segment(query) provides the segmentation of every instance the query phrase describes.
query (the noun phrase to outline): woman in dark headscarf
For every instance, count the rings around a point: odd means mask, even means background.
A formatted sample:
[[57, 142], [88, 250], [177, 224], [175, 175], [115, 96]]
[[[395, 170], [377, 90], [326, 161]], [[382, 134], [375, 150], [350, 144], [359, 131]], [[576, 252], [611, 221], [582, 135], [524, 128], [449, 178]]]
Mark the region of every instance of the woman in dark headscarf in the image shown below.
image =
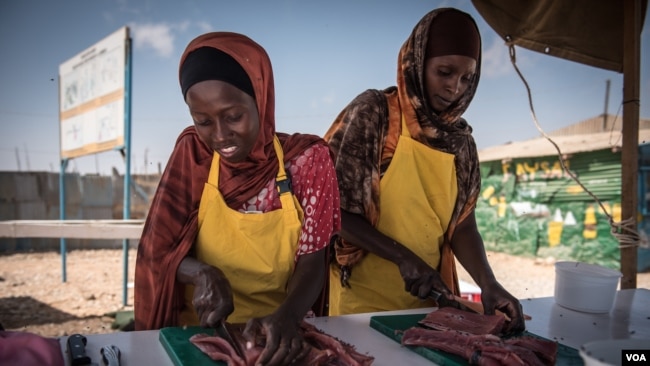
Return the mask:
[[442, 8], [430, 12], [422, 18], [400, 50], [398, 61], [397, 86], [382, 90], [368, 90], [356, 97], [339, 115], [325, 136], [335, 154], [342, 209], [342, 232], [336, 243], [336, 262], [331, 271], [330, 315], [435, 306], [433, 300], [426, 300], [433, 289], [450, 299], [459, 292], [454, 256], [461, 262], [481, 288], [484, 311], [489, 314], [499, 310], [511, 317], [510, 330], [517, 331], [525, 329], [520, 303], [498, 283], [487, 260], [483, 243], [475, 222], [474, 209], [480, 189], [479, 163], [471, 128], [462, 116], [474, 96], [480, 74], [480, 35], [473, 19], [468, 14], [452, 8]]
[[327, 248], [331, 238], [340, 228], [340, 207], [336, 175], [328, 146], [323, 139], [313, 135], [276, 133], [273, 74], [270, 61], [264, 49], [246, 36], [224, 32], [203, 34], [190, 42], [181, 58], [179, 74], [182, 93], [194, 123], [179, 136], [151, 205], [138, 249], [135, 278], [135, 329], [154, 329], [167, 326], [200, 325], [213, 327], [226, 319], [232, 323], [248, 322], [243, 335], [251, 342], [263, 336], [266, 346], [258, 361], [266, 364], [284, 364], [304, 356], [310, 350], [298, 332], [301, 321], [311, 308], [318, 310], [317, 297], [322, 296], [327, 273]]

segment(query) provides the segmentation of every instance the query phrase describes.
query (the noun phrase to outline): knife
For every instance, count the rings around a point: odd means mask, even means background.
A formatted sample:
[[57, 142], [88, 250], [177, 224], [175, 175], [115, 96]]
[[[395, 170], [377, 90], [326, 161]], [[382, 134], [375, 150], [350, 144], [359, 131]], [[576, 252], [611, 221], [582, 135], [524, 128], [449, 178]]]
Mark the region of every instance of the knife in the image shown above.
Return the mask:
[[239, 343], [233, 338], [227, 326], [225, 321], [221, 321], [219, 325], [216, 328], [216, 334], [220, 337], [226, 340], [236, 352], [238, 356], [245, 360], [244, 352], [241, 348]]
[[481, 313], [469, 307], [456, 300], [450, 300], [448, 299], [440, 293], [432, 289], [430, 295], [430, 297], [438, 303], [439, 308], [446, 307], [452, 307], [461, 310], [470, 312], [472, 313], [479, 314]]

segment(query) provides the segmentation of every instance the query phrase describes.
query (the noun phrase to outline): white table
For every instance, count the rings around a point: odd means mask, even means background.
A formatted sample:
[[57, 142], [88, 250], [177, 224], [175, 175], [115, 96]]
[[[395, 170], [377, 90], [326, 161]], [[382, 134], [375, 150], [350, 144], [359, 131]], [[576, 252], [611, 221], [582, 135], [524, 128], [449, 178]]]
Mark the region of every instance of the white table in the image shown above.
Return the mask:
[[[592, 314], [582, 313], [563, 308], [555, 304], [552, 297], [522, 300], [524, 312], [533, 318], [526, 323], [529, 332], [548, 338], [577, 349], [583, 344], [590, 341], [600, 339], [632, 338], [647, 339], [650, 347], [650, 290], [646, 289], [619, 290], [612, 312], [608, 314]], [[431, 366], [433, 363], [412, 351], [405, 348], [369, 326], [370, 317], [374, 315], [399, 315], [431, 312], [435, 307], [414, 310], [359, 314], [334, 317], [323, 317], [308, 320], [325, 332], [355, 346], [359, 352], [374, 355], [376, 366], [391, 365], [422, 365]], [[86, 348], [95, 365], [102, 365], [99, 351], [103, 345], [113, 344], [120, 348], [122, 355], [122, 365], [150, 365], [169, 366], [174, 365], [158, 339], [158, 331], [123, 332], [97, 335], [88, 335]], [[65, 349], [67, 337], [61, 337], [60, 343], [66, 359]]]
[[570, 310], [556, 304], [553, 297], [521, 300], [525, 313], [531, 315], [532, 319], [526, 322], [527, 330], [532, 333], [558, 342], [577, 349], [582, 345], [591, 341], [611, 339], [648, 339], [648, 348], [650, 348], [650, 289], [629, 289], [618, 291], [612, 310], [605, 314], [591, 314]]
[[[121, 332], [105, 334], [87, 335], [86, 353], [92, 360], [92, 365], [103, 365], [100, 351], [103, 346], [112, 344], [118, 347], [121, 353], [121, 366], [133, 366], [138, 365], [145, 366], [149, 365], [166, 366], [173, 366], [173, 363], [158, 339], [159, 330], [145, 331]], [[66, 365], [70, 365], [70, 358], [66, 351], [67, 347], [67, 335], [59, 339], [64, 358]]]
[[[396, 342], [383, 335], [369, 326], [370, 318], [373, 315], [410, 314], [432, 312], [435, 308], [425, 308], [413, 310], [360, 314], [332, 317], [324, 317], [307, 319], [312, 323], [325, 332], [355, 346], [360, 353], [366, 353], [375, 357], [374, 365], [393, 365], [432, 366], [431, 362], [414, 352], [402, 347]], [[156, 330], [148, 331], [123, 332], [93, 335], [87, 335], [86, 351], [93, 361], [93, 365], [102, 365], [100, 351], [102, 346], [112, 344], [118, 347], [122, 353], [121, 366], [142, 365], [173, 366], [173, 363], [158, 339], [160, 333]], [[67, 337], [61, 337], [60, 342], [67, 364], [69, 364], [69, 357], [66, 353], [66, 345]]]
[[322, 317], [308, 320], [316, 327], [346, 343], [353, 344], [359, 353], [371, 355], [375, 357], [373, 364], [378, 366], [387, 365], [431, 366], [433, 363], [414, 352], [402, 346], [398, 343], [377, 331], [369, 326], [371, 316], [376, 315], [397, 315], [427, 313], [435, 310], [435, 308], [411, 309], [410, 310], [360, 314], [330, 317]]

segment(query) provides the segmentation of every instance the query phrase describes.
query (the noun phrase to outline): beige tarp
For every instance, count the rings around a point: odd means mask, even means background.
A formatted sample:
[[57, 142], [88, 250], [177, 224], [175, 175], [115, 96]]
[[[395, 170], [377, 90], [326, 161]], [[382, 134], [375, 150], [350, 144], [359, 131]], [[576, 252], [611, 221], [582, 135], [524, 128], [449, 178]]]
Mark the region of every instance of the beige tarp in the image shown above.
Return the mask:
[[[474, 6], [483, 18], [506, 42], [535, 51], [592, 66], [618, 72], [623, 72], [624, 45], [624, 2], [637, 0], [472, 0]], [[646, 12], [647, 0], [640, 1], [642, 25]]]

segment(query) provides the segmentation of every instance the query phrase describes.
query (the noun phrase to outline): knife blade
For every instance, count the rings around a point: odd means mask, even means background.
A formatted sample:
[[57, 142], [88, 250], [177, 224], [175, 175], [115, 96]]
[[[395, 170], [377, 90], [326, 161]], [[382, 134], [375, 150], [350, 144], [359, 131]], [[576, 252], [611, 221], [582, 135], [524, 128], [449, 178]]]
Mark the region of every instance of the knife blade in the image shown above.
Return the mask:
[[467, 306], [456, 300], [450, 300], [448, 299], [440, 293], [432, 289], [430, 294], [430, 298], [431, 298], [437, 302], [440, 308], [445, 307], [452, 307], [461, 310], [466, 311], [477, 314], [481, 314], [477, 311]]
[[219, 325], [215, 329], [218, 336], [226, 340], [233, 348], [239, 357], [245, 360], [244, 352], [241, 348], [239, 343], [233, 338], [227, 325], [225, 321], [221, 321]]

